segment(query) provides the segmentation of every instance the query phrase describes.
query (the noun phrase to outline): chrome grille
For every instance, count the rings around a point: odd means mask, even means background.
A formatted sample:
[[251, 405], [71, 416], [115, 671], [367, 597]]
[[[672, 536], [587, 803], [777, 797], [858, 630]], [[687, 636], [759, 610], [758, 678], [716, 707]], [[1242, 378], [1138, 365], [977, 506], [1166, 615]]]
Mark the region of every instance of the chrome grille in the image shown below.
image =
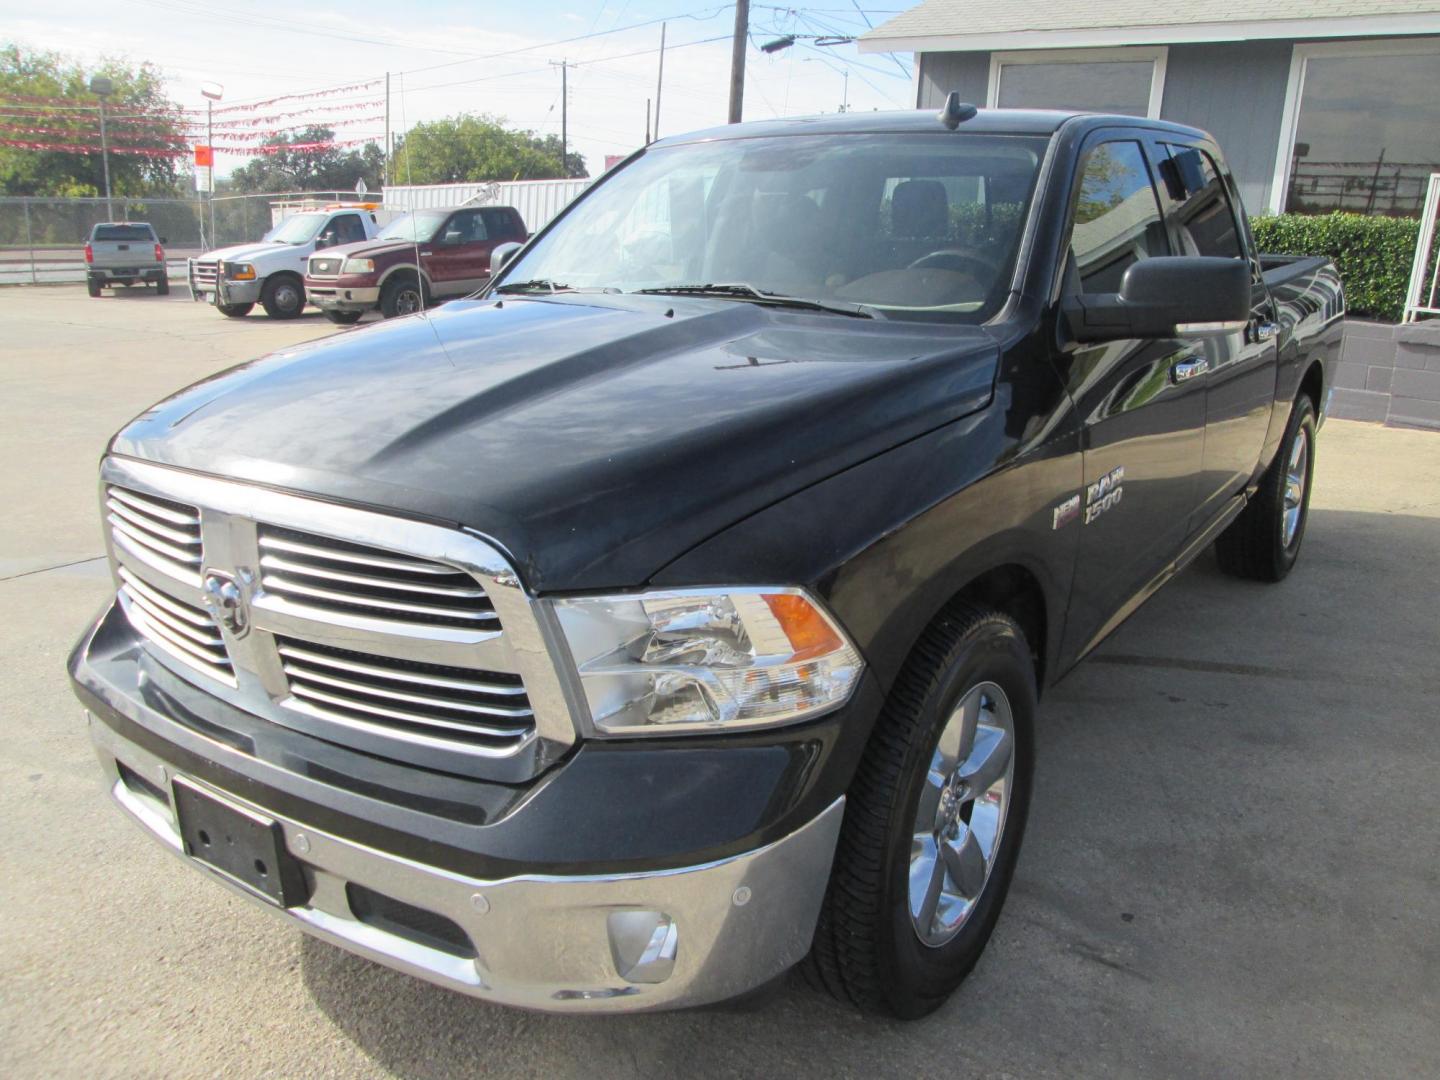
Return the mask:
[[258, 536], [262, 588], [293, 603], [317, 610], [355, 614], [412, 624], [456, 626], [486, 630], [499, 630], [499, 619], [488, 596], [474, 577], [459, 568], [376, 548], [292, 530], [261, 525]]
[[219, 260], [193, 260], [192, 265], [192, 277], [195, 285], [214, 287], [219, 279]]
[[437, 745], [454, 745], [502, 750], [523, 741], [534, 729], [534, 716], [519, 676], [403, 660], [278, 637], [275, 642], [291, 693], [297, 700], [290, 705], [361, 730], [401, 733]]
[[[375, 757], [459, 775], [523, 784], [561, 757], [577, 738], [548, 627], [509, 561], [497, 548], [475, 533], [111, 455], [102, 466], [101, 497], [109, 524], [120, 605], [149, 652], [229, 705], [282, 727]], [[239, 588], [237, 632], [210, 619], [201, 578], [213, 574]]]
[[148, 641], [187, 666], [235, 686], [234, 669], [219, 629], [207, 612], [147, 584], [122, 565], [116, 570], [122, 583], [119, 592], [125, 612], [131, 623]]
[[113, 543], [126, 554], [166, 574], [190, 585], [198, 586], [201, 578], [202, 548], [200, 514], [196, 507], [111, 485], [107, 488], [105, 504]]

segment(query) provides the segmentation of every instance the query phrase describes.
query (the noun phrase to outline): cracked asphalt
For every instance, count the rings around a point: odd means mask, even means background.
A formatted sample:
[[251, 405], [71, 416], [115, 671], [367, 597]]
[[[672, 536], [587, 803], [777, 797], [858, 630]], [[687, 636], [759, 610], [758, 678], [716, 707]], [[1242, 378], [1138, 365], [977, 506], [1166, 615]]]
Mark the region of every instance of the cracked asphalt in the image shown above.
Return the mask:
[[0, 450], [7, 465], [0, 530], [0, 762], [0, 1073], [13, 1076], [620, 1077], [626, 1076], [1301, 1077], [1440, 1075], [1440, 618], [1440, 435], [1332, 421], [1322, 431], [1311, 519], [1299, 568], [1278, 588], [1231, 581], [1205, 556], [1155, 598], [1042, 703], [1036, 799], [1012, 894], [990, 949], [965, 987], [934, 1017], [908, 1026], [861, 1017], [788, 978], [758, 1002], [687, 1013], [620, 1018], [552, 1017], [492, 1007], [404, 977], [309, 939], [165, 855], [107, 802], [63, 668], [67, 651], [109, 593], [95, 496], [94, 469], [109, 432], [166, 392], [238, 361], [333, 331], [321, 318], [228, 320], [177, 295], [88, 299], [80, 287], [0, 288]]

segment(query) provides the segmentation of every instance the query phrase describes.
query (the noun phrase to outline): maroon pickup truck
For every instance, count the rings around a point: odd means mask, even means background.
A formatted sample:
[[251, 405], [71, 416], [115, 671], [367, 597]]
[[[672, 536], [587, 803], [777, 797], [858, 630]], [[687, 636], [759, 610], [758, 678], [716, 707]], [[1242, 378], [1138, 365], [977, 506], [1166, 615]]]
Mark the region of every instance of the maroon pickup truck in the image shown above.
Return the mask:
[[309, 302], [320, 308], [330, 322], [353, 324], [367, 311], [378, 308], [386, 319], [418, 311], [433, 301], [467, 295], [482, 286], [489, 279], [491, 251], [499, 244], [526, 240], [527, 230], [518, 211], [512, 207], [425, 208], [397, 219], [382, 229], [376, 238], [324, 249], [309, 259], [304, 281]]

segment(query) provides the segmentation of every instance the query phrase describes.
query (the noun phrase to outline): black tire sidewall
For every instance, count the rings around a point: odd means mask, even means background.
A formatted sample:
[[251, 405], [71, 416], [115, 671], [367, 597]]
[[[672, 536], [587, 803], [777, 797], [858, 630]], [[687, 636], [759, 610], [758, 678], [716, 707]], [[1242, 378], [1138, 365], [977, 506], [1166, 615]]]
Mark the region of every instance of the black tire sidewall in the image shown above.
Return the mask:
[[[1272, 556], [1281, 577], [1288, 573], [1298, 558], [1306, 530], [1310, 500], [1314, 485], [1317, 447], [1314, 407], [1308, 396], [1302, 395], [1297, 402], [1275, 463], [1274, 487], [1272, 512]], [[1287, 547], [1284, 540], [1284, 491], [1289, 460], [1296, 438], [1303, 429], [1308, 442], [1305, 485], [1302, 496], [1300, 518], [1294, 538]]]
[[[287, 275], [272, 278], [265, 283], [261, 295], [261, 303], [269, 317], [279, 319], [290, 319], [298, 317], [305, 307], [305, 298], [304, 287], [294, 279]], [[283, 285], [292, 285], [298, 293], [298, 301], [293, 308], [282, 307], [277, 298], [279, 290]]]
[[427, 291], [422, 283], [409, 278], [402, 278], [390, 281], [382, 290], [381, 301], [382, 316], [387, 319], [417, 313], [415, 312], [400, 312], [397, 308], [399, 294], [408, 289], [418, 292], [420, 305], [416, 312], [423, 311], [427, 305]]
[[[929, 1013], [952, 992], [977, 961], [994, 929], [1014, 872], [1026, 822], [1033, 775], [1033, 725], [1036, 697], [1032, 663], [1023, 637], [999, 621], [983, 623], [979, 633], [962, 640], [946, 664], [936, 691], [924, 704], [926, 738], [912, 741], [888, 836], [882, 908], [888, 914], [882, 925], [879, 955], [882, 981], [891, 1007], [897, 1015], [912, 1017]], [[908, 907], [908, 870], [911, 832], [924, 775], [941, 731], [956, 703], [972, 687], [987, 680], [999, 684], [1009, 699], [1015, 726], [1015, 770], [998, 860], [970, 917], [953, 940], [938, 948], [924, 945], [913, 930]]]

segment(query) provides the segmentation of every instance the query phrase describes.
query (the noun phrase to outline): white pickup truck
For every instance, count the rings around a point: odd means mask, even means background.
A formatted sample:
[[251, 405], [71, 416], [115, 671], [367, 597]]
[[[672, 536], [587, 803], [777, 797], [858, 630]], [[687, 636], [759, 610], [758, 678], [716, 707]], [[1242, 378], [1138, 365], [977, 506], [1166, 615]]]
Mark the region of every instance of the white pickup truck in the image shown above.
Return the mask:
[[307, 304], [303, 278], [309, 256], [321, 249], [374, 238], [388, 215], [371, 204], [348, 204], [301, 212], [287, 217], [261, 241], [214, 250], [188, 263], [188, 278], [192, 299], [213, 304], [220, 313], [232, 319], [248, 315], [258, 301], [271, 318], [286, 319], [298, 316]]

